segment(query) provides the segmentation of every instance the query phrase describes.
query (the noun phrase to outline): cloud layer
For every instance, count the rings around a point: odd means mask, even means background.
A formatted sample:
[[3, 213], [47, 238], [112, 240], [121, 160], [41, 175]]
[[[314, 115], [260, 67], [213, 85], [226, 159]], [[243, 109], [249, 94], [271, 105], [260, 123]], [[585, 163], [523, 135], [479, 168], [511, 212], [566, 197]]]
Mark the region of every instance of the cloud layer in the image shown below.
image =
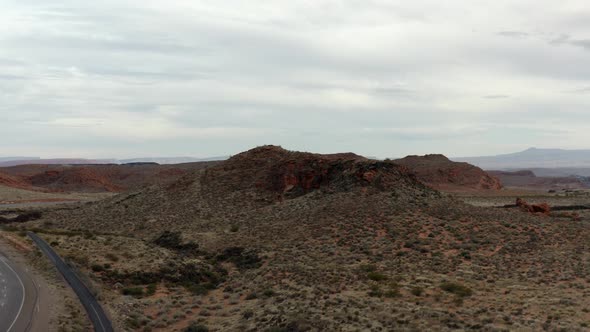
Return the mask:
[[188, 155], [201, 156], [231, 154], [263, 143], [283, 144], [287, 148], [322, 152], [351, 151], [381, 157], [438, 152], [456, 156], [510, 152], [532, 146], [575, 148], [587, 148], [590, 135], [584, 124], [590, 119], [590, 66], [590, 10], [584, 1], [436, 1], [338, 1], [334, 0], [252, 1], [150, 1], [128, 0], [87, 2], [75, 1], [7, 0], [0, 3], [0, 116], [0, 155], [21, 155], [95, 157], [129, 157], [149, 155]]

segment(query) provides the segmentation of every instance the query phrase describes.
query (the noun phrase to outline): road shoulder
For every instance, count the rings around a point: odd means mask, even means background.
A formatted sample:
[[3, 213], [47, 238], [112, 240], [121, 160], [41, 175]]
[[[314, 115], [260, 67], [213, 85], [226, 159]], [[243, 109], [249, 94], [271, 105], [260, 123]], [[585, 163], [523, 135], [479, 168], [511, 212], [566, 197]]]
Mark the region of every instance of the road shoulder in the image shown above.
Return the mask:
[[85, 317], [83, 309], [72, 292], [52, 265], [32, 246], [30, 241], [14, 232], [0, 231], [0, 250], [10, 261], [13, 267], [25, 275], [24, 282], [27, 294], [38, 294], [38, 299], [34, 296], [28, 296], [26, 300], [25, 309], [35, 314], [30, 331], [50, 332], [55, 331], [86, 331], [90, 324]]

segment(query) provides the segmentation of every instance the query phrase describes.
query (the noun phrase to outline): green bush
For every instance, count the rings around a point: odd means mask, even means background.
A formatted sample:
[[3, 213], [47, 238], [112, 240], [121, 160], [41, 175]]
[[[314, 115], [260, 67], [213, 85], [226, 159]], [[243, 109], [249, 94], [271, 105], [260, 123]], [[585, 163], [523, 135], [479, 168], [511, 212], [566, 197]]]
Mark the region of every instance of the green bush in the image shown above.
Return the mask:
[[245, 319], [249, 319], [253, 317], [254, 315], [254, 311], [253, 311], [249, 309], [245, 310], [242, 314], [242, 317]]
[[146, 291], [146, 295], [149, 296], [151, 296], [155, 294], [157, 290], [157, 285], [155, 284], [149, 284], [147, 287]]
[[440, 288], [445, 291], [456, 295], [462, 298], [471, 296], [474, 292], [469, 288], [463, 285], [457, 283], [447, 282], [446, 282], [441, 284]]
[[128, 287], [122, 289], [122, 294], [125, 295], [129, 296], [140, 297], [144, 295], [144, 289], [141, 287]]
[[373, 264], [365, 264], [360, 266], [361, 271], [367, 272], [367, 273], [371, 272], [375, 272], [377, 270], [377, 266]]
[[419, 287], [414, 287], [411, 289], [411, 293], [415, 296], [421, 296], [424, 292], [423, 288]]
[[270, 297], [274, 297], [272, 296], [276, 295], [275, 291], [271, 289], [267, 289], [263, 291], [262, 295], [265, 297], [269, 298]]
[[188, 327], [183, 330], [183, 332], [208, 332], [209, 330], [207, 327], [201, 324], [193, 323], [191, 323]]
[[377, 272], [369, 272], [367, 275], [367, 276], [370, 280], [377, 281], [377, 282], [387, 280], [388, 278], [387, 276], [381, 273]]
[[374, 297], [379, 297], [383, 296], [383, 293], [379, 286], [375, 285], [372, 285], [370, 290], [368, 293], [369, 296]]
[[397, 288], [392, 288], [386, 291], [385, 291], [383, 295], [387, 298], [393, 298], [400, 297], [401, 295], [401, 294]]
[[93, 264], [91, 267], [92, 271], [97, 272], [101, 272], [105, 270], [104, 266], [99, 264]]
[[233, 263], [237, 268], [241, 270], [250, 269], [254, 269], [258, 268], [262, 265], [262, 261], [256, 252], [240, 247], [230, 247], [225, 249], [221, 254], [217, 255], [217, 261], [228, 261]]
[[191, 242], [183, 243], [182, 241], [181, 232], [175, 232], [165, 231], [152, 241], [153, 243], [164, 248], [180, 251], [188, 252], [192, 252], [197, 251], [199, 247], [197, 243]]

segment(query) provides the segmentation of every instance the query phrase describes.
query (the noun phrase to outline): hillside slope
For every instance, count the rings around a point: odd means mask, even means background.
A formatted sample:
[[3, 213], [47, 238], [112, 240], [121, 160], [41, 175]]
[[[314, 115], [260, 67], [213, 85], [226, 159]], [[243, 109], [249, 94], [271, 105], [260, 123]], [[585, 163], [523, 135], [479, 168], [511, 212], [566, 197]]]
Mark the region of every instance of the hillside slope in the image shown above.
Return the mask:
[[436, 189], [447, 191], [491, 190], [499, 190], [502, 186], [498, 179], [490, 175], [478, 167], [465, 163], [454, 162], [442, 155], [426, 155], [424, 156], [410, 156], [396, 160], [393, 162], [406, 166], [417, 175], [418, 179], [428, 185]]
[[2, 168], [0, 170], [7, 178], [18, 179], [18, 183], [14, 181], [7, 182], [6, 186], [13, 186], [17, 185], [57, 192], [82, 192], [89, 193], [112, 192], [120, 192], [134, 190], [151, 185], [172, 183], [191, 170], [201, 169], [215, 164], [215, 162], [201, 162], [188, 164], [170, 165], [161, 165], [149, 163], [118, 165], [114, 164], [102, 165], [24, 165]]
[[[272, 328], [290, 331], [490, 330], [576, 330], [590, 318], [583, 309], [590, 304], [586, 294], [590, 288], [590, 232], [583, 222], [547, 217], [537, 217], [518, 211], [472, 207], [423, 185], [407, 168], [392, 162], [369, 161], [355, 155], [322, 155], [287, 151], [273, 145], [253, 149], [207, 169], [192, 171], [173, 183], [124, 194], [72, 210], [45, 213], [44, 219], [27, 224], [55, 243], [64, 256], [75, 258], [75, 262], [99, 284], [112, 314], [126, 330], [143, 330], [143, 324], [155, 331], [180, 330], [197, 321], [215, 331], [263, 331]], [[156, 289], [136, 297], [124, 296], [126, 288]]]

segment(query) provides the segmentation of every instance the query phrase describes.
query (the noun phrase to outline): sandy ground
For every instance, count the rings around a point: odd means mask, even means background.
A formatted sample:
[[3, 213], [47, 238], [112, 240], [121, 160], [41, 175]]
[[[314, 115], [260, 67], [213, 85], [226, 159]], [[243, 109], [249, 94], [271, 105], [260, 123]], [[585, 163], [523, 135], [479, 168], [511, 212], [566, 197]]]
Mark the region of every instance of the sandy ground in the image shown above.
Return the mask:
[[53, 203], [79, 201], [92, 201], [102, 199], [114, 195], [111, 193], [50, 193], [24, 190], [20, 189], [3, 186], [0, 186], [0, 207], [3, 205], [13, 204], [36, 203]]

